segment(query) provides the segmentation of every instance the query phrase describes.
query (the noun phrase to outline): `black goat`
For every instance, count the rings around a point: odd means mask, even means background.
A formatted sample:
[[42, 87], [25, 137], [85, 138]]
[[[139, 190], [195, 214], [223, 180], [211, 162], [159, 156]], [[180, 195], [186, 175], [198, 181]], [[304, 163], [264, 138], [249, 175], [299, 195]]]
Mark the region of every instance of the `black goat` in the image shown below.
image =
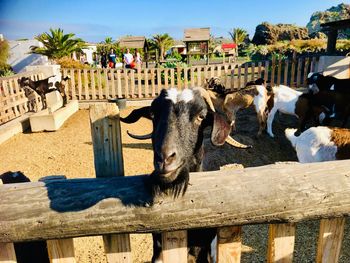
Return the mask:
[[55, 76], [51, 76], [47, 78], [42, 80], [34, 81], [27, 77], [23, 77], [20, 79], [18, 79], [18, 82], [21, 88], [23, 88], [26, 86], [28, 86], [36, 92], [41, 98], [41, 99], [43, 106], [42, 110], [43, 109], [47, 108], [45, 94], [49, 93], [57, 89], [53, 88], [50, 89], [50, 87], [53, 87], [53, 83], [48, 81], [50, 80], [49, 79]]
[[[211, 100], [207, 91], [201, 88], [197, 88], [192, 90], [188, 89], [181, 91], [175, 89], [165, 90], [163, 89], [158, 97], [154, 100], [150, 106], [135, 110], [128, 116], [120, 120], [127, 123], [133, 123], [142, 117], [152, 120], [153, 124], [153, 132], [147, 136], [132, 136], [138, 139], [152, 138], [152, 142], [154, 155], [154, 170], [150, 176], [150, 185], [153, 196], [155, 197], [162, 194], [172, 195], [178, 197], [185, 194], [189, 180], [189, 173], [201, 171], [204, 153], [203, 146], [203, 131], [208, 126], [212, 126], [211, 140], [214, 145], [222, 145], [229, 137], [233, 140], [229, 135], [231, 128], [226, 116], [216, 113]], [[216, 228], [201, 230], [188, 230], [188, 237], [189, 257], [194, 257], [197, 262], [208, 262], [208, 256], [210, 253], [210, 245], [216, 234]], [[161, 238], [160, 234], [153, 234], [153, 252], [152, 263], [160, 259], [162, 252]], [[235, 142], [235, 146], [245, 148], [242, 144]]]
[[315, 96], [310, 96], [310, 103], [314, 106], [321, 106], [325, 108], [325, 112], [324, 117], [322, 117], [326, 120], [322, 123], [327, 125], [331, 118], [342, 118], [342, 128], [346, 125], [348, 118], [350, 114], [350, 79], [338, 79], [334, 77], [330, 76], [325, 76], [319, 73], [309, 73], [307, 80], [307, 84], [309, 85], [309, 93]]

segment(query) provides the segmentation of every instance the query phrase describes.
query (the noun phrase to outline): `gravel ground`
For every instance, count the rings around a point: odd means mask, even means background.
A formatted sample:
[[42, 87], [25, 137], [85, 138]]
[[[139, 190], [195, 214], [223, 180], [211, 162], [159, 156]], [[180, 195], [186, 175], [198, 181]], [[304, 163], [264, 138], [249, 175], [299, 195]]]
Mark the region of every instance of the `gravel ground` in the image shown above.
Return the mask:
[[[26, 133], [17, 135], [0, 145], [0, 174], [9, 171], [20, 170], [33, 181], [37, 181], [41, 177], [49, 175], [64, 175], [68, 178], [90, 178], [94, 176], [93, 156], [88, 111], [80, 110], [69, 119], [58, 132], [32, 133]], [[226, 145], [218, 148], [211, 145], [209, 139], [205, 139], [205, 148], [207, 153], [214, 154], [220, 157], [214, 162], [209, 163], [212, 169], [218, 169], [222, 166], [233, 163], [242, 165], [246, 167], [266, 165], [281, 161], [296, 161], [295, 153], [283, 135], [283, 128], [288, 127], [294, 127], [296, 123], [294, 118], [283, 115], [278, 117], [274, 124], [276, 139], [271, 139], [265, 134], [258, 138], [254, 137], [258, 129], [256, 117], [252, 108], [239, 113], [237, 121], [237, 133], [233, 136], [241, 142], [254, 145], [252, 149], [244, 150], [234, 149]], [[152, 153], [150, 140], [144, 141], [137, 141], [127, 136], [126, 129], [138, 134], [151, 132], [151, 123], [146, 120], [141, 120], [137, 123], [128, 125], [122, 124], [123, 151], [124, 157], [125, 174], [129, 176], [148, 173], [152, 171]], [[241, 262], [265, 262], [268, 232], [267, 225], [243, 226], [243, 237], [244, 251]], [[304, 222], [297, 225], [296, 244], [294, 262], [315, 262], [316, 246], [318, 231], [318, 221]], [[103, 252], [102, 237], [74, 238], [76, 257], [78, 263], [101, 263], [107, 262]], [[150, 233], [140, 235], [131, 235], [131, 241], [133, 257], [133, 262], [149, 262], [152, 254], [151, 237]], [[350, 251], [349, 220], [347, 220], [340, 262], [350, 262]], [[128, 115], [132, 108], [121, 111], [122, 116]], [[207, 136], [211, 131], [206, 131]]]

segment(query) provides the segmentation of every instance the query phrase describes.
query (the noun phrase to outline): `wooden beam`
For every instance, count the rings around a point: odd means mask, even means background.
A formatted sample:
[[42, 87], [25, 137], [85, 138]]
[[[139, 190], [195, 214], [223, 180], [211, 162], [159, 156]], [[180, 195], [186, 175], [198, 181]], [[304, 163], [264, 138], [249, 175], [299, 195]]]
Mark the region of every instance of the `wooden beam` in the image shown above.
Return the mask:
[[163, 250], [162, 252], [163, 256], [163, 260], [165, 263], [176, 262], [187, 262], [187, 231], [175, 231], [171, 232], [166, 232], [162, 233], [162, 238]]
[[51, 239], [112, 233], [142, 233], [170, 231], [207, 227], [216, 227], [259, 223], [294, 222], [319, 218], [329, 218], [350, 215], [350, 177], [349, 172], [350, 160], [303, 164], [280, 164], [249, 168], [243, 170], [190, 173], [190, 186], [183, 197], [176, 199], [166, 197], [155, 200], [152, 205], [149, 190], [147, 186], [148, 176], [135, 176], [91, 179], [78, 179], [3, 185], [0, 190], [0, 242], [10, 242], [43, 239]]
[[[122, 148], [121, 133], [119, 114], [119, 108], [113, 103], [105, 103], [103, 104], [95, 104], [90, 107], [90, 112], [91, 130], [95, 164], [96, 177], [107, 177], [124, 176], [124, 172]], [[128, 234], [103, 235], [105, 251], [108, 263], [132, 263], [130, 238]], [[137, 79], [140, 83], [140, 78]]]
[[47, 240], [47, 247], [50, 260], [51, 263], [74, 263], [76, 262], [75, 257], [73, 240], [72, 238], [68, 238], [68, 239]]

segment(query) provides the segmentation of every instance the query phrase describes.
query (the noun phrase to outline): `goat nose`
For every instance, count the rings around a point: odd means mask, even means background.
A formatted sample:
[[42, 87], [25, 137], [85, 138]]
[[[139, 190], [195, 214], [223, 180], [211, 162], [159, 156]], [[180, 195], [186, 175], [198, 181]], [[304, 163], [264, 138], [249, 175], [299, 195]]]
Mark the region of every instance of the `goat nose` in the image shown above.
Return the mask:
[[164, 152], [163, 154], [164, 158], [164, 162], [165, 166], [169, 166], [170, 165], [175, 161], [176, 157], [176, 152], [172, 150], [173, 151]]

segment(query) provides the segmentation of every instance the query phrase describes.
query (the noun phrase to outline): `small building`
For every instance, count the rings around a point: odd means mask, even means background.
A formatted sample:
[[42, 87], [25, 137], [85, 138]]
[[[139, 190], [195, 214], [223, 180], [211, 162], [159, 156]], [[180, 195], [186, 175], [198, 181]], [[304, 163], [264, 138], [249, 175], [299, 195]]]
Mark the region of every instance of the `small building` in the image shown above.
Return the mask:
[[194, 55], [198, 55], [202, 56], [206, 58], [207, 64], [209, 63], [209, 48], [210, 32], [210, 28], [191, 28], [189, 29], [185, 29], [184, 32], [184, 36], [183, 43], [184, 41], [186, 45], [187, 55], [187, 63], [191, 62], [190, 61], [190, 57]]
[[92, 43], [87, 43], [85, 47], [83, 49], [82, 47], [82, 52], [85, 54], [86, 58], [86, 62], [89, 64], [93, 64], [94, 62], [94, 54], [96, 54], [97, 50], [97, 45]]
[[146, 38], [143, 36], [132, 36], [128, 37], [124, 37], [119, 40], [119, 47], [121, 48], [138, 49], [142, 49], [144, 54], [144, 56], [143, 61], [146, 62], [146, 68], [148, 65], [148, 44]]
[[225, 63], [225, 58], [228, 57], [228, 62], [230, 63], [234, 61], [237, 53], [237, 44], [235, 43], [221, 43], [221, 44], [215, 47], [213, 51], [214, 53], [218, 53], [222, 54], [223, 59], [223, 63]]

